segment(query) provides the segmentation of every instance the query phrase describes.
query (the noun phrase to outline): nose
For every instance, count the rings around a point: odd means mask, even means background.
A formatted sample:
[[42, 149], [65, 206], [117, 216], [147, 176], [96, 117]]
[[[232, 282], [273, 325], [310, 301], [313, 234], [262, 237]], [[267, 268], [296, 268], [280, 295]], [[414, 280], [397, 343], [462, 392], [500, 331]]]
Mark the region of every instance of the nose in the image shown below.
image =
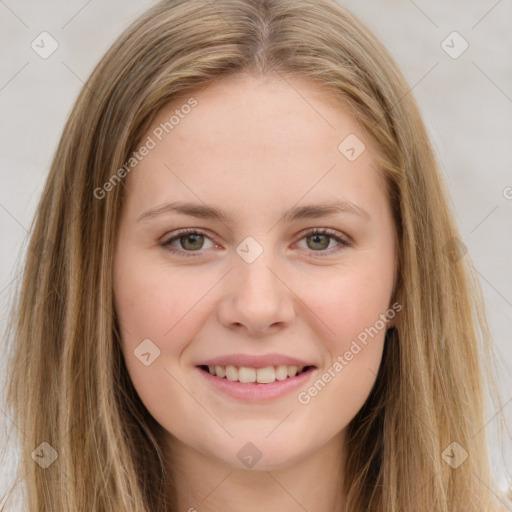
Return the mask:
[[276, 263], [269, 251], [264, 251], [255, 261], [249, 263], [237, 257], [234, 264], [235, 268], [229, 274], [225, 283], [224, 295], [219, 305], [219, 321], [229, 329], [246, 330], [252, 335], [261, 335], [268, 334], [288, 326], [294, 320], [295, 312], [294, 295], [285, 278], [284, 273]]

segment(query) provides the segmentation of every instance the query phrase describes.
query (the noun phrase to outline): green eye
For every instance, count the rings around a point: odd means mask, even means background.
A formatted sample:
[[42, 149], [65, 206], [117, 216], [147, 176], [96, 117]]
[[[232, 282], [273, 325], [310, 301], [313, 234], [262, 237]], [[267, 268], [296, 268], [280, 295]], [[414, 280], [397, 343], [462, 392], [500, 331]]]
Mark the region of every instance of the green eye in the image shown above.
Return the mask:
[[[310, 249], [313, 253], [318, 253], [314, 256], [326, 256], [338, 251], [341, 248], [351, 246], [351, 243], [341, 237], [337, 231], [327, 228], [318, 228], [308, 231], [303, 238], [306, 242], [306, 249]], [[332, 240], [337, 241], [337, 246], [329, 248], [329, 246]]]
[[[170, 252], [185, 256], [198, 256], [202, 254], [202, 250], [210, 249], [215, 245], [205, 232], [198, 230], [185, 230], [180, 230], [160, 245]], [[317, 256], [329, 255], [339, 250], [344, 247], [351, 246], [351, 243], [340, 237], [336, 230], [325, 228], [317, 228], [306, 233], [299, 241], [306, 240], [306, 247]], [[337, 246], [328, 248], [333, 240], [337, 242]], [[204, 247], [207, 240], [212, 244], [208, 247]]]
[[189, 235], [181, 236], [178, 240], [180, 241], [181, 245], [184, 249], [195, 250], [201, 249], [204, 242], [204, 235], [200, 234], [187, 234]]
[[[190, 254], [204, 249], [205, 240], [211, 240], [203, 232], [196, 230], [181, 230], [176, 235], [171, 237], [161, 244], [168, 251], [175, 253], [180, 253], [186, 256], [195, 256], [198, 254]], [[175, 242], [179, 243], [178, 247], [175, 246]], [[212, 242], [211, 246], [213, 246]]]
[[306, 237], [309, 246], [309, 242], [312, 242], [313, 245], [316, 245], [316, 247], [309, 247], [313, 249], [318, 249], [322, 250], [328, 248], [330, 242], [330, 238], [328, 235], [322, 234], [317, 234]]

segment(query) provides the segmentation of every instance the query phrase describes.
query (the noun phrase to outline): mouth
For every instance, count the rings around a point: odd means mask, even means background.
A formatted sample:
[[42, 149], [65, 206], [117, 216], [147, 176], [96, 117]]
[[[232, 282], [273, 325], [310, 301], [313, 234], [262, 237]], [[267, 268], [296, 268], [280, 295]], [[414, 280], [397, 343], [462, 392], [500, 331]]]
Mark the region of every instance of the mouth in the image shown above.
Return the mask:
[[301, 366], [287, 365], [269, 366], [258, 368], [243, 366], [225, 365], [199, 365], [198, 368], [212, 376], [225, 381], [236, 382], [249, 385], [267, 384], [271, 384], [277, 381], [286, 381], [295, 379], [303, 374], [313, 372], [317, 367], [313, 365]]
[[307, 386], [315, 377], [319, 370], [316, 366], [293, 366], [283, 365], [259, 367], [260, 368], [229, 365], [196, 365], [197, 373], [202, 377], [201, 381], [207, 386], [208, 392], [214, 391], [244, 403], [261, 404], [270, 402], [290, 395], [300, 387]]

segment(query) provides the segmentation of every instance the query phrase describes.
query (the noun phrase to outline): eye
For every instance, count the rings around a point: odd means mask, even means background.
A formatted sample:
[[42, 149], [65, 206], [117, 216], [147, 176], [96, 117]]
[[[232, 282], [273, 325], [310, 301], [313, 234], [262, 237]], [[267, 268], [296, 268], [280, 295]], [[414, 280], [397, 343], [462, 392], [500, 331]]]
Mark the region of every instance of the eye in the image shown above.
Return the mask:
[[[180, 230], [173, 236], [169, 238], [160, 245], [170, 252], [180, 253], [186, 256], [197, 256], [189, 253], [197, 252], [208, 247], [204, 247], [205, 240], [210, 240], [204, 231], [195, 229], [197, 230]], [[179, 244], [177, 249], [175, 243]], [[212, 243], [210, 247], [211, 247], [215, 244]]]
[[[322, 256], [329, 255], [340, 250], [341, 248], [351, 246], [351, 243], [347, 240], [343, 239], [336, 231], [328, 228], [315, 228], [315, 229], [308, 231], [301, 240], [306, 240], [306, 249], [309, 249], [316, 253], [315, 256]], [[339, 244], [337, 246], [328, 248], [333, 240]]]
[[[160, 244], [164, 249], [174, 253], [188, 257], [198, 256], [202, 254], [201, 250], [211, 248], [215, 245], [203, 230], [197, 229], [184, 229], [178, 231], [173, 235]], [[350, 242], [340, 237], [337, 231], [327, 228], [316, 228], [306, 232], [299, 241], [306, 240], [306, 248], [317, 254], [314, 256], [321, 256], [328, 255], [339, 250], [344, 247], [351, 246]], [[339, 244], [334, 247], [329, 247], [333, 240]], [[210, 240], [210, 246], [205, 246], [205, 240]]]

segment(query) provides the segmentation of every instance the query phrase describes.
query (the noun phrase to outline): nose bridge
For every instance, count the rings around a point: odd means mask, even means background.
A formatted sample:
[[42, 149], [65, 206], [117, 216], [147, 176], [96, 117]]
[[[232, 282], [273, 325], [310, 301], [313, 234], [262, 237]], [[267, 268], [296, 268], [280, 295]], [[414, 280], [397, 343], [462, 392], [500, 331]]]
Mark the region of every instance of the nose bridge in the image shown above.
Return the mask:
[[234, 261], [234, 268], [231, 274], [229, 292], [224, 298], [221, 310], [221, 319], [224, 323], [233, 324], [242, 324], [252, 332], [259, 331], [263, 332], [272, 326], [289, 322], [293, 315], [293, 303], [290, 292], [279, 277], [280, 272], [279, 259], [270, 241], [271, 237], [267, 235], [264, 242], [258, 242], [250, 236], [238, 246]]
[[236, 277], [239, 284], [237, 288], [238, 295], [242, 297], [246, 296], [253, 301], [264, 299], [269, 305], [277, 300], [282, 291], [281, 288], [283, 286], [275, 274], [280, 271], [276, 268], [278, 259], [270, 243], [270, 237], [266, 237], [264, 247], [262, 242], [257, 242], [254, 238], [248, 237], [249, 239], [241, 243], [237, 249], [238, 258], [236, 259], [235, 270]]

